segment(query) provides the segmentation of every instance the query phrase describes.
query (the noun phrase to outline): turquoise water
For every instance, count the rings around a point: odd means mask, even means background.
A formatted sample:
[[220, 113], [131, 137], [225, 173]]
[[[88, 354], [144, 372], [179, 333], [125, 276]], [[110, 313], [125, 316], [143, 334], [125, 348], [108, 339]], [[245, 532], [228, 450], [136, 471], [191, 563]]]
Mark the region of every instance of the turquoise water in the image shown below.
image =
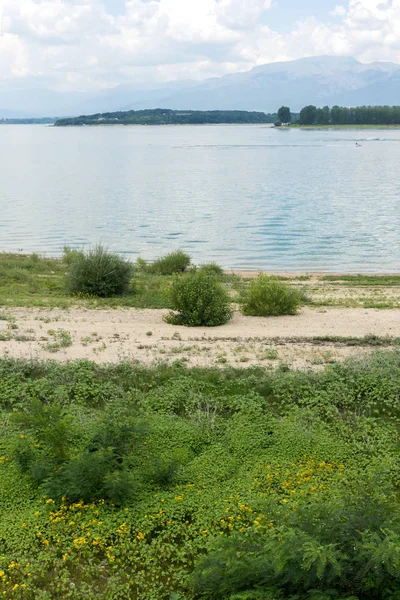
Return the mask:
[[259, 268], [278, 271], [400, 272], [400, 130], [278, 130], [263, 126], [111, 127], [54, 128], [41, 126], [0, 126], [0, 250], [59, 254], [65, 244], [79, 247], [99, 242], [134, 259], [139, 255], [151, 259], [176, 248], [183, 248], [191, 253], [195, 262], [216, 261], [228, 268]]

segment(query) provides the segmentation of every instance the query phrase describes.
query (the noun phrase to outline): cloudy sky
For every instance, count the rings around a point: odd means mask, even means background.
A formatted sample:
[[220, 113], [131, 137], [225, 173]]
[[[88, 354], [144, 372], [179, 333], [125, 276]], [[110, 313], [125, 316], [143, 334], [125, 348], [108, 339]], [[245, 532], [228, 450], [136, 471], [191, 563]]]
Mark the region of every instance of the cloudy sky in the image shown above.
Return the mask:
[[351, 55], [363, 62], [378, 60], [400, 62], [400, 0], [343, 0], [341, 4], [333, 0], [0, 0], [0, 81], [3, 85], [25, 81], [61, 90], [90, 91], [126, 82], [168, 81], [178, 79], [202, 79], [248, 69], [260, 64], [322, 54]]

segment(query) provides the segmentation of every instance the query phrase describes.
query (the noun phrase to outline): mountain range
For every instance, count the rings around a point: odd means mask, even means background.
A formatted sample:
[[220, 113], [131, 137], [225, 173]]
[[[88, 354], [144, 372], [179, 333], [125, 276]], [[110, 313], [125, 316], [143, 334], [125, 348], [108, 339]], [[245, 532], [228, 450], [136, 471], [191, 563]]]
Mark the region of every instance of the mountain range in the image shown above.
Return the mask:
[[387, 62], [362, 63], [351, 57], [322, 56], [305, 58], [287, 62], [271, 63], [256, 67], [249, 71], [206, 80], [202, 82], [184, 81], [165, 83], [123, 84], [97, 93], [63, 92], [23, 85], [13, 87], [4, 81], [0, 89], [0, 118], [18, 117], [69, 116], [119, 110], [158, 108], [205, 110], [241, 110], [274, 112], [282, 105], [286, 105], [296, 112], [309, 103], [319, 106], [338, 104], [342, 106], [400, 104], [400, 65]]

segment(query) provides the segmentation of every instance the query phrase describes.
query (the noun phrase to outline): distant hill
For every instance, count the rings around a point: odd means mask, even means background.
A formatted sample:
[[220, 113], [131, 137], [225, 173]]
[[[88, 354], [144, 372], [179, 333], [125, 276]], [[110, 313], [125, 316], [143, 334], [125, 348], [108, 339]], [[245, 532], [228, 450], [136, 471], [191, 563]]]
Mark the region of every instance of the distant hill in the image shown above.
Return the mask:
[[199, 111], [181, 110], [177, 111], [168, 109], [151, 109], [149, 110], [132, 111], [120, 112], [99, 113], [92, 115], [85, 115], [73, 118], [66, 118], [55, 121], [55, 126], [109, 125], [157, 125], [178, 124], [183, 125], [192, 124], [196, 125], [205, 124], [252, 124], [273, 123], [277, 117], [276, 113], [268, 115], [262, 112], [232, 111]]
[[[292, 110], [297, 111], [307, 104], [314, 104], [318, 106], [339, 104], [348, 106], [364, 104], [398, 104], [400, 96], [400, 66], [392, 63], [373, 63], [366, 65], [348, 57], [320, 57], [307, 58], [289, 62], [269, 64], [257, 67], [248, 72], [235, 74], [215, 79], [211, 79], [188, 89], [179, 91], [162, 98], [162, 105], [168, 108], [189, 108], [205, 110], [214, 109], [229, 109], [274, 111], [282, 105], [290, 106]], [[140, 108], [140, 102], [134, 100], [131, 105], [126, 105], [125, 108]]]
[[3, 83], [0, 87], [0, 117], [70, 116], [115, 111], [135, 110], [161, 107], [170, 109], [189, 110], [236, 110], [274, 112], [282, 105], [287, 105], [294, 111], [299, 111], [304, 105], [313, 104], [317, 106], [336, 105], [346, 106], [399, 104], [400, 94], [400, 68], [399, 64], [378, 62], [363, 64], [350, 57], [321, 56], [259, 66], [249, 71], [206, 80], [200, 83], [191, 81], [173, 82], [166, 84], [126, 84], [96, 93], [66, 93], [43, 89], [30, 90], [25, 87], [11, 90]]

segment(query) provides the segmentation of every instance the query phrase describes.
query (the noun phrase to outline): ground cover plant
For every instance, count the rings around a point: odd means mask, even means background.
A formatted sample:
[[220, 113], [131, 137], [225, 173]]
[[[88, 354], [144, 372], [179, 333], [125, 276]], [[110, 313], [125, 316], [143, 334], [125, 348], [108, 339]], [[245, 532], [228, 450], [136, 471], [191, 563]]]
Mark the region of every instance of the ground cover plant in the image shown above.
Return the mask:
[[180, 276], [175, 277], [170, 292], [171, 306], [175, 312], [171, 312], [166, 318], [167, 322], [177, 325], [198, 326], [216, 326], [225, 324], [231, 319], [233, 314], [229, 295], [225, 288], [220, 284], [216, 276], [208, 270], [200, 268], [201, 269], [192, 269], [191, 272], [184, 277]]
[[311, 600], [397, 600], [400, 587], [399, 425], [400, 351], [392, 350], [330, 366], [319, 372], [249, 369], [186, 369], [180, 362], [148, 368], [133, 364], [97, 365], [83, 360], [69, 364], [0, 359], [0, 593], [3, 597], [24, 599], [89, 598], [148, 600]]

